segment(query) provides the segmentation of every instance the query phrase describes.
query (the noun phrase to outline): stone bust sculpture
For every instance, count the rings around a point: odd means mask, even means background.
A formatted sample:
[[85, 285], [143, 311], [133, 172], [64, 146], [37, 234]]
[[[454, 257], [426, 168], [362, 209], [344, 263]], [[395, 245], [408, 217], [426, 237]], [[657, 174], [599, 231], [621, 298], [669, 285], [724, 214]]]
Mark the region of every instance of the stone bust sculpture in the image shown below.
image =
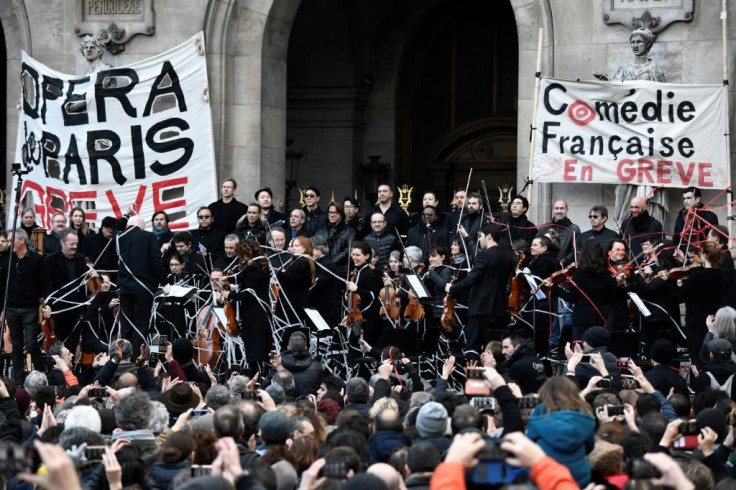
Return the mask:
[[80, 46], [80, 51], [89, 64], [87, 74], [92, 74], [100, 70], [112, 68], [112, 66], [102, 61], [102, 57], [105, 51], [105, 45], [98, 37], [90, 35], [85, 35], [81, 41]]
[[[611, 80], [617, 81], [638, 80], [647, 80], [661, 82], [665, 82], [665, 78], [664, 74], [652, 59], [647, 56], [654, 42], [655, 36], [652, 32], [645, 28], [641, 27], [631, 32], [630, 39], [630, 45], [635, 57], [633, 62], [620, 65]], [[594, 76], [601, 80], [608, 80], [607, 76], [593, 72]]]

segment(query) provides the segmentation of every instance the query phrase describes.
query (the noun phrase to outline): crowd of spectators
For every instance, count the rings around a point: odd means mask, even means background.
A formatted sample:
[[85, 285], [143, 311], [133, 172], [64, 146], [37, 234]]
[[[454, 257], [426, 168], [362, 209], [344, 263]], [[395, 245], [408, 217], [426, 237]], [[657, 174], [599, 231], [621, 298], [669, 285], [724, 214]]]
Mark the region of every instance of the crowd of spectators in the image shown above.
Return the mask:
[[642, 366], [607, 352], [605, 329], [587, 331], [581, 344], [567, 345], [561, 371], [537, 370], [534, 359], [522, 354], [530, 343], [512, 336], [488, 345], [478, 364], [448, 357], [436, 379], [424, 379], [418, 366], [394, 347], [367, 351], [373, 375], [343, 380], [319, 369], [320, 364], [311, 358], [304, 334], [293, 333], [284, 352], [270, 354], [271, 371], [250, 376], [233, 371], [221, 378], [194, 365], [191, 350], [182, 338], [169, 345], [160, 363], [152, 368], [146, 347], [135, 357], [128, 342], [121, 339], [86, 372], [76, 372], [63, 349], [52, 350], [54, 365], [48, 372], [30, 371], [22, 387], [5, 377], [0, 384], [0, 464], [5, 488], [14, 489], [160, 489], [399, 489], [446, 489], [487, 488], [518, 484], [546, 489], [600, 488], [646, 488], [663, 485], [679, 489], [735, 488], [732, 397], [716, 386], [726, 382], [708, 374], [730, 363], [736, 371], [731, 344], [720, 337], [708, 341], [710, 362], [689, 383], [671, 366], [675, 352], [667, 340], [657, 341], [650, 352], [655, 361]]

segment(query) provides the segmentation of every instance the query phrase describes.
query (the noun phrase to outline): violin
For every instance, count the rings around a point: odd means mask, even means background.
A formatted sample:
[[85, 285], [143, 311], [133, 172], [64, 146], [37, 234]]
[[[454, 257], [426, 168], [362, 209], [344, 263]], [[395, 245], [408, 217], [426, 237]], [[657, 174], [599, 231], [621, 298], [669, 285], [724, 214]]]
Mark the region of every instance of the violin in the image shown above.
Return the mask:
[[542, 284], [556, 285], [561, 284], [570, 278], [577, 269], [577, 262], [573, 262], [566, 267], [562, 269], [551, 274]]
[[[509, 313], [514, 316], [518, 316], [520, 312], [524, 293], [523, 283], [515, 274], [511, 281], [510, 296], [509, 294], [508, 303]], [[518, 270], [525, 259], [526, 258], [524, 253], [520, 253], [516, 268]]]
[[[440, 323], [443, 329], [449, 332], [454, 330], [456, 326], [455, 315], [455, 300], [453, 296], [448, 292], [445, 296], [443, 300], [443, 311], [440, 319]], [[451, 285], [455, 282], [456, 278], [454, 275], [450, 282]]]
[[43, 335], [43, 339], [42, 346], [44, 350], [48, 350], [58, 339], [55, 333], [55, 321], [50, 317], [44, 319], [43, 310], [46, 307], [44, 299], [42, 298], [38, 301], [40, 302], [39, 311], [39, 321]]
[[667, 271], [667, 275], [668, 279], [678, 280], [691, 275], [693, 271], [697, 269], [702, 268], [702, 264], [697, 256], [693, 258], [691, 264], [685, 266], [672, 268]]
[[[347, 314], [340, 324], [360, 328], [362, 324], [365, 320], [360, 307], [361, 299], [360, 295], [356, 292], [350, 291], [346, 294]], [[357, 270], [354, 270], [351, 275], [351, 281], [355, 283], [357, 279]]]
[[[409, 295], [409, 301], [405, 309], [404, 314], [404, 319], [409, 320], [413, 322], [417, 322], [423, 319], [425, 315], [424, 309], [422, 305], [420, 304], [413, 291], [410, 288]], [[424, 264], [420, 264], [418, 268], [417, 275], [422, 273], [424, 268]]]
[[[396, 290], [392, 284], [384, 284], [384, 286], [380, 292], [380, 296], [382, 304], [379, 314], [386, 317], [391, 320], [395, 320], [399, 317], [400, 309], [400, 303], [397, 297]], [[384, 267], [384, 277], [391, 279], [388, 275], [388, 267]]]
[[[95, 277], [90, 277], [86, 282], [86, 287], [88, 291], [91, 295], [94, 295], [101, 290], [102, 286], [102, 281], [99, 275]], [[88, 257], [85, 257], [85, 263], [90, 270], [93, 270], [93, 265]]]
[[[229, 299], [225, 299], [224, 308], [224, 312], [228, 322], [226, 329], [228, 335], [232, 337], [238, 336], [239, 328], [235, 306]], [[230, 283], [224, 278], [222, 288], [226, 291], [230, 291]], [[226, 274], [229, 276], [235, 275], [233, 270], [226, 270]]]

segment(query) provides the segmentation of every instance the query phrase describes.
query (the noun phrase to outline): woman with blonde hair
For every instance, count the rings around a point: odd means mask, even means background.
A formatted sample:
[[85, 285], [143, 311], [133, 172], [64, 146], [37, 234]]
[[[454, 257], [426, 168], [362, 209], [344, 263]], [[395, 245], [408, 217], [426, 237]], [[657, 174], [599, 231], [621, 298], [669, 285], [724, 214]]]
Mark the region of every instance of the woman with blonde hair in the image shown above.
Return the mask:
[[538, 392], [540, 402], [531, 415], [526, 435], [543, 449], [547, 455], [568, 468], [580, 487], [584, 488], [590, 482], [591, 476], [590, 464], [586, 458], [587, 454], [591, 452], [594, 446], [595, 423], [591, 408], [580, 395], [577, 384], [571, 379], [565, 376], [557, 376], [547, 380]]

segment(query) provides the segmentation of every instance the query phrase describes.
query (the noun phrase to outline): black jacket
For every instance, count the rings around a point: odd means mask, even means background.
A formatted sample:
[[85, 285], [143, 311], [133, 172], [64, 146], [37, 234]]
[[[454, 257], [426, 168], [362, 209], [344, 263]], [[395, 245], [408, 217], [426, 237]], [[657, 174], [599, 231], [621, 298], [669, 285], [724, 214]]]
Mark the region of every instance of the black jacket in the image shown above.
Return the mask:
[[[569, 283], [553, 286], [553, 292], [569, 302], [574, 303], [573, 310], [573, 324], [583, 326], [603, 325], [606, 305], [610, 305], [615, 294], [617, 286], [614, 280], [608, 271], [599, 274], [578, 270], [571, 276], [577, 287]], [[580, 289], [585, 292], [586, 297], [581, 293]]]
[[663, 394], [668, 394], [671, 388], [674, 388], [676, 393], [679, 393], [689, 397], [689, 394], [687, 384], [680, 374], [679, 374], [669, 366], [661, 364], [658, 364], [644, 374], [647, 379], [657, 391]]
[[507, 224], [510, 229], [510, 238], [512, 242], [518, 239], [524, 239], [529, 245], [537, 234], [536, 225], [527, 218], [526, 214], [523, 214], [518, 217], [514, 217], [509, 213], [502, 213], [497, 217], [500, 221]]
[[642, 249], [641, 245], [644, 240], [651, 237], [662, 238], [662, 234], [663, 228], [661, 223], [650, 215], [647, 210], [643, 210], [635, 217], [628, 216], [621, 224], [621, 230], [623, 230], [624, 239], [629, 243], [632, 258], [641, 253]]
[[364, 237], [365, 242], [376, 250], [378, 259], [376, 266], [377, 271], [383, 270], [384, 266], [388, 265], [388, 260], [391, 252], [398, 249], [399, 245], [396, 235], [388, 232], [388, 226], [381, 235], [377, 235], [374, 231]]
[[234, 232], [237, 221], [247, 213], [247, 206], [243, 203], [234, 198], [229, 203], [225, 204], [221, 198], [208, 206], [212, 213], [213, 217], [213, 227], [222, 231], [226, 234]]
[[612, 239], [619, 237], [619, 234], [612, 230], [605, 227], [605, 225], [599, 230], [588, 230], [577, 236], [577, 242], [576, 246], [578, 251], [582, 250], [584, 243], [589, 240], [596, 240], [603, 249], [605, 251], [608, 244]]
[[350, 248], [351, 243], [355, 240], [355, 230], [349, 226], [347, 226], [343, 220], [334, 224], [328, 223], [327, 227], [319, 231], [318, 234], [323, 236], [327, 240], [331, 258], [337, 268], [339, 275], [343, 275], [348, 267]]
[[293, 375], [295, 382], [297, 396], [301, 396], [316, 393], [320, 385], [322, 367], [320, 363], [312, 359], [308, 351], [295, 351], [287, 350], [282, 352], [282, 366]]
[[467, 277], [451, 286], [450, 292], [454, 297], [459, 292], [466, 289], [470, 290], [468, 301], [468, 316], [491, 316], [497, 318], [505, 317], [508, 297], [506, 288], [509, 278], [513, 271], [514, 266], [511, 256], [497, 246], [495, 246], [479, 252], [472, 269]]
[[341, 291], [344, 287], [344, 283], [341, 283], [333, 274], [338, 273], [334, 263], [330, 257], [323, 257], [316, 261], [316, 279], [314, 284], [309, 291], [309, 306], [319, 312], [329, 326], [336, 326], [340, 322], [339, 311]]
[[190, 230], [193, 239], [192, 244], [193, 250], [198, 251], [200, 250], [199, 245], [202, 245], [211, 256], [213, 261], [225, 254], [224, 253], [224, 240], [225, 234], [223, 230], [213, 228], [208, 229], [196, 229]]
[[[20, 260], [14, 252], [10, 266], [10, 277], [7, 303], [9, 307], [32, 308], [39, 307], [39, 299], [47, 297], [52, 290], [50, 280], [44, 264], [43, 257], [29, 249], [24, 257]], [[0, 291], [5, 294], [6, 276], [8, 272], [8, 261], [3, 261], [0, 265], [1, 274], [0, 275], [1, 282]]]
[[[723, 385], [732, 374], [736, 373], [736, 364], [731, 359], [723, 360], [711, 359], [703, 368], [698, 376], [691, 383], [691, 387], [696, 393], [701, 392], [712, 385], [711, 379], [706, 372], [710, 372], [719, 384]], [[732, 400], [736, 399], [736, 376], [734, 376], [730, 396]]]
[[564, 265], [566, 265], [574, 261], [573, 236], [580, 236], [581, 231], [578, 225], [572, 223], [570, 219], [566, 217], [558, 221], [553, 220], [552, 222], [541, 225], [539, 225], [536, 237], [544, 236], [550, 229], [554, 229], [560, 236], [560, 249], [556, 256], [556, 260]]
[[[85, 303], [86, 299], [85, 282], [81, 277], [89, 270], [85, 263], [85, 257], [79, 254], [75, 254], [71, 259], [67, 258], [63, 253], [59, 252], [45, 257], [45, 266], [50, 279], [52, 291], [54, 292], [53, 298], [49, 299], [48, 304], [53, 310], [63, 309], [67, 309], [72, 306], [69, 302]], [[71, 311], [79, 310], [83, 311], [86, 307], [82, 305]]]
[[371, 216], [376, 213], [380, 213], [384, 215], [386, 222], [386, 234], [396, 235], [396, 229], [402, 235], [406, 235], [409, 228], [409, 217], [406, 212], [393, 202], [385, 213], [381, 210], [379, 206], [372, 206], [365, 215], [366, 221], [370, 222]]
[[166, 282], [166, 273], [156, 239], [152, 233], [136, 227], [132, 227], [116, 237], [119, 256], [119, 273], [118, 284], [122, 294], [148, 294], [153, 292], [157, 289], [158, 285]]
[[316, 234], [318, 230], [326, 227], [327, 223], [327, 213], [318, 206], [310, 212], [305, 205], [302, 209], [305, 214], [305, 222], [303, 226], [306, 232], [306, 235], [310, 238]]
[[509, 367], [508, 376], [513, 381], [518, 384], [523, 394], [535, 393], [539, 390], [546, 380], [544, 365], [542, 361], [534, 354], [532, 342], [525, 341], [517, 347], [513, 354], [509, 358], [508, 363]]
[[703, 242], [707, 239], [707, 235], [710, 225], [715, 226], [719, 224], [716, 214], [708, 210], [704, 210], [704, 206], [701, 202], [696, 208], [692, 209], [693, 213], [697, 214], [697, 217], [687, 216], [688, 226], [686, 230], [685, 225], [686, 217], [688, 214], [688, 209], [682, 208], [679, 212], [676, 220], [672, 239], [674, 243], [682, 248], [686, 246], [689, 241], [696, 243]]
[[431, 225], [420, 223], [409, 229], [407, 241], [407, 246], [417, 246], [422, 252], [422, 256], [425, 263], [428, 263], [428, 251], [431, 246], [446, 246], [447, 240], [447, 231], [437, 222]]

